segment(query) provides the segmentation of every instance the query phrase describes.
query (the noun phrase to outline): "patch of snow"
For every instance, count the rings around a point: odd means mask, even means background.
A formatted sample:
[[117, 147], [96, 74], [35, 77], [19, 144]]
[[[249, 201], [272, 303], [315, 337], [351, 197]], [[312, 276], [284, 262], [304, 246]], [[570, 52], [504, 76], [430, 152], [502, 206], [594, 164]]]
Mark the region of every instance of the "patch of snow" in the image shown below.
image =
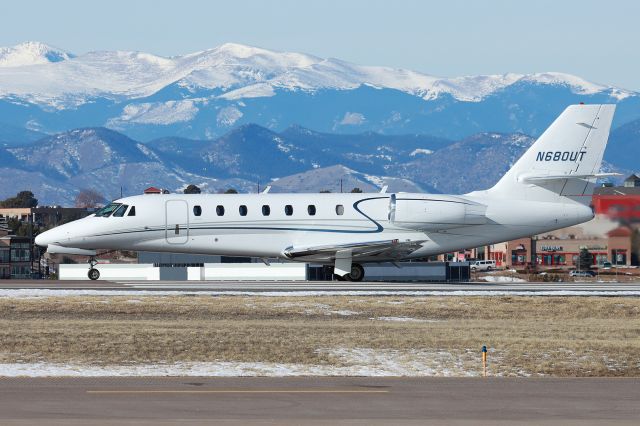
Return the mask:
[[385, 180], [382, 178], [378, 176], [365, 174], [364, 177], [366, 180], [370, 182], [376, 186], [381, 188], [381, 187], [385, 185]]
[[326, 354], [336, 359], [341, 365], [324, 365], [289, 363], [249, 362], [216, 361], [212, 362], [188, 362], [123, 365], [98, 365], [74, 363], [0, 363], [0, 377], [115, 377], [132, 376], [155, 377], [176, 376], [191, 377], [195, 376], [210, 377], [264, 376], [275, 377], [298, 376], [477, 376], [480, 372], [466, 365], [472, 365], [471, 354], [456, 355], [443, 351], [403, 350], [359, 348], [318, 349], [318, 353]]
[[[273, 138], [274, 142], [276, 142], [278, 150], [279, 150], [284, 153], [288, 153], [295, 147], [291, 144], [286, 144], [282, 138], [278, 136], [277, 136]], [[291, 157], [289, 157], [290, 159], [295, 160], [295, 158]]]
[[120, 117], [108, 120], [108, 125], [115, 126], [124, 123], [154, 124], [163, 125], [189, 121], [193, 119], [199, 111], [195, 104], [197, 100], [182, 100], [178, 101], [169, 101], [157, 103], [147, 103], [129, 104], [124, 107]]
[[505, 276], [484, 276], [480, 278], [483, 279], [488, 282], [510, 283], [525, 282], [527, 281], [523, 279], [515, 277]]
[[469, 368], [468, 365], [472, 365], [473, 354], [467, 353], [460, 355], [455, 355], [447, 351], [430, 351], [413, 349], [409, 350], [358, 348], [331, 348], [317, 351], [338, 359], [342, 363], [349, 365], [358, 370], [366, 376], [444, 376], [449, 377], [458, 376], [478, 376], [481, 372], [474, 368]]
[[264, 83], [260, 83], [239, 88], [225, 93], [219, 96], [219, 98], [229, 100], [234, 100], [250, 98], [267, 97], [273, 97], [276, 93], [274, 89], [271, 85]]
[[410, 156], [414, 157], [418, 155], [429, 155], [433, 153], [435, 151], [428, 149], [416, 149], [410, 153]]
[[362, 125], [366, 120], [364, 115], [360, 113], [356, 112], [345, 112], [344, 116], [340, 122], [339, 123], [339, 124], [344, 125]]
[[243, 116], [243, 114], [238, 108], [231, 106], [220, 109], [216, 117], [216, 120], [219, 125], [231, 126]]
[[439, 320], [435, 320], [423, 319], [408, 317], [403, 316], [399, 317], [394, 317], [385, 316], [381, 317], [377, 317], [374, 319], [383, 321], [400, 322], [415, 322], [420, 323], [439, 322]]
[[359, 312], [348, 310], [332, 310], [330, 305], [316, 303], [294, 302], [275, 303], [272, 307], [279, 308], [289, 308], [293, 307], [304, 308], [302, 312], [307, 315], [321, 315], [332, 316], [330, 315], [347, 316], [358, 315]]

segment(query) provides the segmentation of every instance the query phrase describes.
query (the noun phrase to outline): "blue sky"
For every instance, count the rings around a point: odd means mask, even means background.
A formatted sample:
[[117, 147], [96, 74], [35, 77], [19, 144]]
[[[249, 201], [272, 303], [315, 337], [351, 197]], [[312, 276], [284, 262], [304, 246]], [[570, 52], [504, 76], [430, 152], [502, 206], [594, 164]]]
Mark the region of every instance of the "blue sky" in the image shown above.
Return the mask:
[[616, 85], [624, 88], [640, 90], [640, 0], [542, 0], [520, 1], [493, 0], [477, 1], [344, 0], [200, 1], [123, 0], [95, 1], [69, 0], [45, 1], [14, 0], [3, 2], [0, 15], [0, 45], [6, 46], [29, 40], [42, 41], [76, 53], [94, 50], [138, 50], [169, 56], [207, 49], [226, 42], [236, 42], [278, 50], [299, 51], [325, 57], [335, 57], [356, 63], [407, 68], [438, 76], [555, 71], [572, 73], [596, 82]]

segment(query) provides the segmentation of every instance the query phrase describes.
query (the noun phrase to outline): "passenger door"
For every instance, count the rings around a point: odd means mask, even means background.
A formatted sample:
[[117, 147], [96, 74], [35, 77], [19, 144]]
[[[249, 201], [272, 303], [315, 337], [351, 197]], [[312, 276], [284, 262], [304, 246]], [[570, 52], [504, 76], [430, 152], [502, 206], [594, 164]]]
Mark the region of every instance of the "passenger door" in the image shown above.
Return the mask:
[[187, 243], [189, 234], [189, 226], [188, 203], [183, 200], [170, 200], [166, 202], [165, 208], [166, 218], [165, 234], [167, 243], [172, 244], [183, 244]]

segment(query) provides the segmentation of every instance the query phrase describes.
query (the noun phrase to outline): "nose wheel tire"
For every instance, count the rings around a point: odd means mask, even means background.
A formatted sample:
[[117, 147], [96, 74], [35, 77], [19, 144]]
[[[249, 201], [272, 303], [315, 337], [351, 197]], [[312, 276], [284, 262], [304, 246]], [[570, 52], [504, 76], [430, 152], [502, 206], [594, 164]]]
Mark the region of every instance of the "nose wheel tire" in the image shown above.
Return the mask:
[[88, 271], [88, 275], [89, 279], [94, 280], [95, 280], [99, 279], [100, 275], [100, 273], [97, 269], [93, 268], [92, 268]]

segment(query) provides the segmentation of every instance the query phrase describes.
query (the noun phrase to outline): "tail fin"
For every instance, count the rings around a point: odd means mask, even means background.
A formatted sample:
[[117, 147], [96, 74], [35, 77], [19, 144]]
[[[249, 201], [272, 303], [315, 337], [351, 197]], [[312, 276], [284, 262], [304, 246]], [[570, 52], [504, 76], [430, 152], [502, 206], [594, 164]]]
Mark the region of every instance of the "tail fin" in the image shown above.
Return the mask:
[[581, 104], [568, 106], [562, 113], [488, 193], [497, 197], [543, 201], [567, 201], [571, 199], [586, 205], [590, 204], [597, 177], [608, 176], [599, 172], [616, 105], [585, 105]]

